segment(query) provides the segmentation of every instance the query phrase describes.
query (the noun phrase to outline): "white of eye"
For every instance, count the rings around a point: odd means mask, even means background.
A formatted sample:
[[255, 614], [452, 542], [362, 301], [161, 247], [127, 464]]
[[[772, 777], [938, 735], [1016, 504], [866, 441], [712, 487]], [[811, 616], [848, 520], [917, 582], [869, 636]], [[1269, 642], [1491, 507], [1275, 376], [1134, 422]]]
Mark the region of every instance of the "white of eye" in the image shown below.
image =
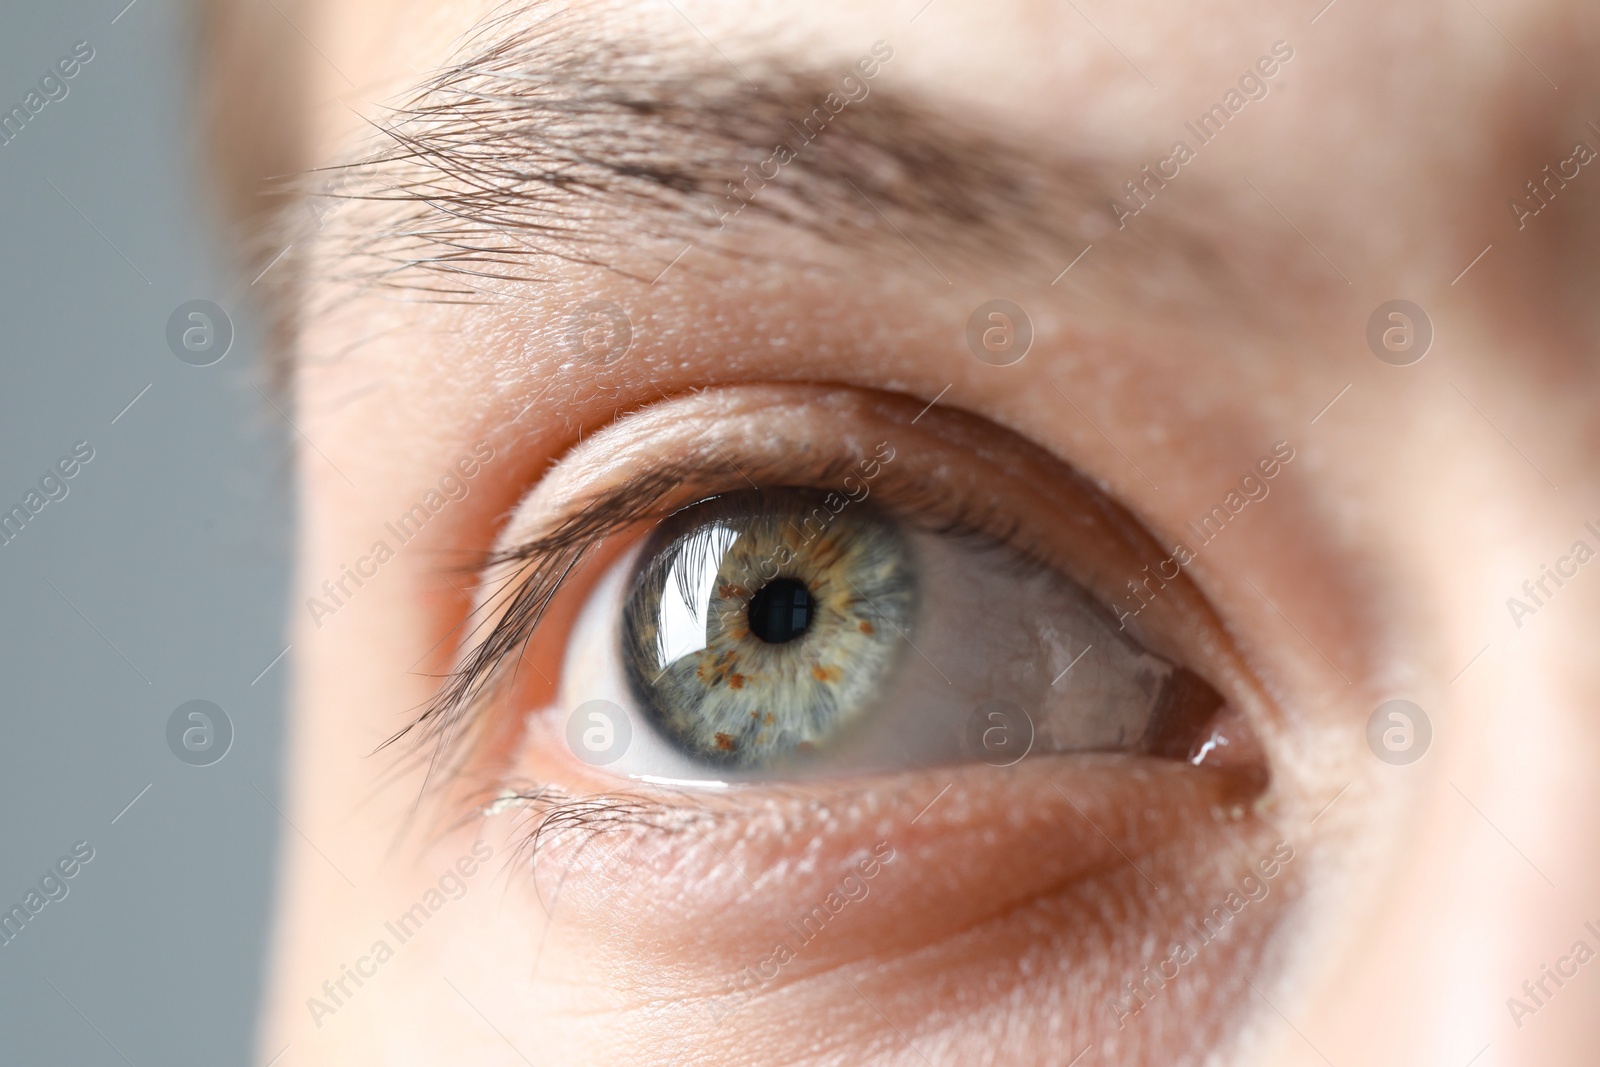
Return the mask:
[[[632, 690], [621, 660], [620, 623], [642, 547], [613, 563], [580, 612], [565, 656], [558, 715], [583, 707], [627, 718], [626, 744], [602, 754], [575, 753], [613, 773], [645, 782], [718, 789], [737, 781], [879, 772], [978, 760], [999, 766], [1050, 753], [1137, 750], [1161, 716], [1176, 666], [1137, 645], [1084, 589], [1048, 567], [1023, 563], [1007, 549], [915, 530], [907, 534], [918, 569], [919, 604], [914, 622], [899, 639], [905, 646], [894, 667], [882, 679], [871, 708], [824, 746], [782, 765], [748, 770], [711, 767], [685, 753], [659, 730]], [[714, 554], [707, 573], [670, 577], [662, 604], [664, 661], [705, 646], [706, 600], [715, 575]]]

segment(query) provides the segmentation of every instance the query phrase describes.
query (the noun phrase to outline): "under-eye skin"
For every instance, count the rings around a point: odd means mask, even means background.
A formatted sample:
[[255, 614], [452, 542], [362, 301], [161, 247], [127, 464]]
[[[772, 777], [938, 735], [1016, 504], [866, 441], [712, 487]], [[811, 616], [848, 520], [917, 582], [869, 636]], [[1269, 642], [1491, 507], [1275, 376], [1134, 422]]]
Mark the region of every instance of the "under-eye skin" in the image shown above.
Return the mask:
[[[865, 775], [979, 761], [997, 765], [1070, 753], [1114, 753], [1237, 766], [1247, 728], [1229, 701], [1242, 676], [1227, 662], [1215, 617], [1181, 574], [1139, 619], [1119, 619], [1103, 605], [1143, 564], [1166, 553], [1122, 510], [1055, 458], [983, 420], [882, 394], [804, 386], [753, 386], [668, 400], [595, 432], [550, 471], [518, 509], [482, 579], [478, 617], [463, 630], [484, 636], [463, 652], [456, 672], [413, 728], [419, 737], [471, 751], [485, 723], [523, 723], [510, 732], [539, 740], [533, 749], [494, 728], [499, 755], [484, 757], [518, 787], [569, 794], [621, 779], [688, 785]], [[558, 739], [573, 708], [605, 700], [632, 721], [631, 743], [615, 761], [575, 760]], [[793, 418], [771, 419], [775, 394], [794, 406]], [[530, 653], [544, 669], [521, 668]], [[1221, 670], [1220, 688], [1201, 677]]]

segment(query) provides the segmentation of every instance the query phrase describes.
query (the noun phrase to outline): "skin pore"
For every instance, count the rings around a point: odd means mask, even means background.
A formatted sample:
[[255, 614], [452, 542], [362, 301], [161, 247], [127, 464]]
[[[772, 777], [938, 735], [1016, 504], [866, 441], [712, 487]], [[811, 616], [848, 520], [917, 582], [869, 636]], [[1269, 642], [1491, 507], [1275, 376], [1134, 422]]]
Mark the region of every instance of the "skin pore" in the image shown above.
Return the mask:
[[[1506, 206], [1593, 131], [1595, 15], [1575, 4], [1442, 8], [1343, 0], [1321, 14], [1237, 1], [1194, 12], [1131, 4], [549, 5], [338, 0], [307, 16], [308, 134], [317, 166], [359, 162], [293, 233], [301, 516], [290, 803], [276, 951], [261, 1050], [286, 1064], [1357, 1063], [1570, 1063], [1600, 1036], [1600, 980], [1585, 967], [1520, 1018], [1505, 1003], [1600, 918], [1595, 633], [1600, 596], [1585, 568], [1520, 621], [1504, 605], [1600, 517], [1595, 476], [1594, 241], [1600, 182], [1584, 168], [1526, 220]], [[633, 784], [572, 757], [560, 691], [567, 637], [608, 565], [647, 533], [654, 511], [606, 539], [553, 597], [517, 665], [453, 730], [407, 729], [506, 602], [485, 559], [528, 543], [610, 484], [699, 455], [716, 458], [661, 507], [761, 484], [817, 484], [893, 442], [880, 500], [975, 499], [1022, 532], [1028, 548], [1112, 605], [1161, 560], [1265, 457], [1293, 458], [1138, 614], [1140, 640], [1204, 677], [1225, 701], [1234, 754], [1208, 764], [1115, 753], [1072, 754], [696, 791]], [[1396, 368], [1367, 349], [1368, 316], [1397, 296], [1425, 307], [1436, 334], [1426, 359]], [[1424, 759], [1400, 767], [1373, 758], [1367, 719], [1394, 697], [1426, 708], [1434, 735]], [[973, 310], [998, 297], [1025, 309], [1034, 339], [1020, 363], [991, 366], [965, 340]], [[623, 311], [631, 341], [614, 360], [573, 345], [574, 311], [602, 301]], [[1074, 537], [1052, 507], [1078, 474], [1103, 506], [1104, 534]], [[454, 472], [464, 487], [402, 543], [387, 530]], [[848, 900], [786, 960], [773, 946], [830, 894]], [[1254, 70], [1248, 101], [1202, 139], [1187, 129]], [[360, 583], [339, 579], [381, 539], [391, 549]], [[805, 130], [805, 117], [842, 84], [845, 101]]]

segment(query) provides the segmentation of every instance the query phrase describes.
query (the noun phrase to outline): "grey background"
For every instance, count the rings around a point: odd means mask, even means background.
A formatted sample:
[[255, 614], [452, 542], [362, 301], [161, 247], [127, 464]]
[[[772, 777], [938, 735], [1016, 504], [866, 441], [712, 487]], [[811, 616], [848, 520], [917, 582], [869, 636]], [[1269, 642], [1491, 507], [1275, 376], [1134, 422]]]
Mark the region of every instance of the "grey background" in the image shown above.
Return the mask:
[[[287, 425], [258, 392], [262, 329], [248, 308], [249, 279], [231, 276], [207, 212], [191, 81], [189, 5], [178, 0], [52, 0], [0, 0], [0, 109], [9, 110], [80, 39], [96, 50], [62, 100], [49, 103], [0, 154], [0, 298], [5, 373], [0, 394], [0, 511], [9, 510], [76, 441], [88, 440], [96, 455], [0, 554], [0, 910], [8, 910], [80, 839], [94, 846], [94, 857], [0, 954], [0, 1064], [244, 1064], [252, 1061], [253, 1019], [263, 973], [277, 838], [288, 831], [280, 815], [281, 707], [289, 655], [261, 674], [282, 649], [290, 514]], [[205, 369], [183, 364], [165, 346], [166, 318], [180, 302], [213, 299], [231, 314], [237, 335], [227, 358]], [[179, 704], [200, 697], [223, 707], [235, 726], [231, 752], [212, 767], [186, 766], [166, 748], [166, 719]]]

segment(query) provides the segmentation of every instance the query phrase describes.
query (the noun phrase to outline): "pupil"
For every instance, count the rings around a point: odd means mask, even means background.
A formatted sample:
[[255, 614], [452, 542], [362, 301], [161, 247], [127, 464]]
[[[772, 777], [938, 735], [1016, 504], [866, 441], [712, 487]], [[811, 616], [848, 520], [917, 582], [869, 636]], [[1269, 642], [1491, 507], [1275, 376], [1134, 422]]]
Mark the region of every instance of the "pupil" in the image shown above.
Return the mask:
[[762, 587], [751, 599], [747, 611], [749, 626], [752, 633], [766, 643], [779, 644], [791, 641], [803, 635], [811, 623], [814, 607], [808, 589], [802, 582], [789, 578], [778, 578]]

